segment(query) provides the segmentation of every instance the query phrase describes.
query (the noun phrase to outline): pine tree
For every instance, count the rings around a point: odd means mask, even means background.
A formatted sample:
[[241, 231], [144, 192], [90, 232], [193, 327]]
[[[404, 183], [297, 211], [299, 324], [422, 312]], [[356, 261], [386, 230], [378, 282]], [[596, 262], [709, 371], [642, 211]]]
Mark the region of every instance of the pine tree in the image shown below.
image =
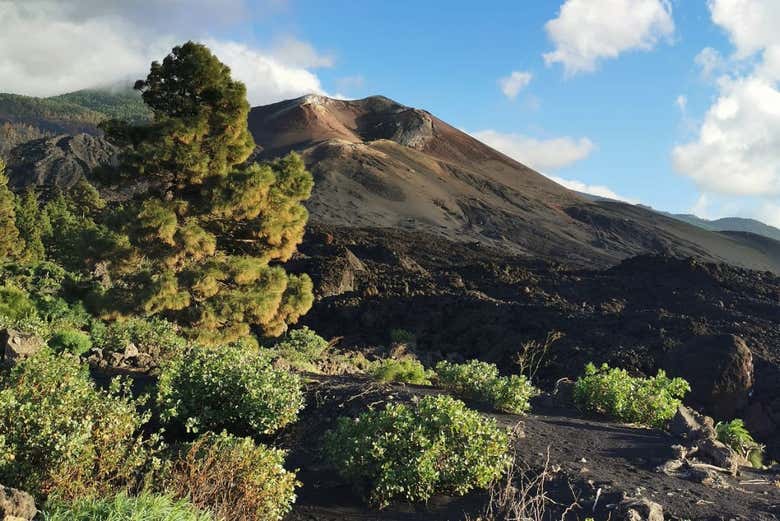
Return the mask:
[[25, 244], [24, 259], [30, 262], [36, 262], [44, 260], [45, 256], [45, 250], [42, 239], [44, 234], [50, 231], [50, 225], [46, 217], [45, 213], [41, 211], [37, 194], [34, 189], [28, 188], [22, 195], [18, 197], [16, 205], [16, 225], [20, 235], [23, 239]]
[[0, 260], [17, 257], [24, 249], [24, 244], [19, 235], [19, 232], [16, 226], [16, 218], [15, 209], [16, 199], [13, 193], [8, 187], [8, 178], [5, 173], [5, 163], [0, 159]]
[[[257, 326], [266, 335], [279, 335], [311, 307], [313, 286], [308, 276], [287, 274], [281, 266], [270, 262], [288, 260], [302, 239], [308, 213], [301, 203], [309, 197], [314, 181], [296, 154], [270, 163], [243, 165], [255, 148], [247, 123], [249, 108], [243, 83], [231, 79], [230, 70], [203, 45], [189, 42], [176, 48], [160, 63], [154, 61], [147, 79], [135, 83], [154, 116], [152, 123], [141, 125], [111, 122], [103, 126], [111, 140], [123, 147], [122, 175], [132, 180], [147, 179], [152, 187], [128, 209], [132, 224], [125, 227], [140, 262], [124, 273], [122, 288], [128, 306], [149, 315], [162, 314], [188, 325], [193, 336], [208, 344], [238, 339]], [[109, 300], [120, 302], [115, 294]]]

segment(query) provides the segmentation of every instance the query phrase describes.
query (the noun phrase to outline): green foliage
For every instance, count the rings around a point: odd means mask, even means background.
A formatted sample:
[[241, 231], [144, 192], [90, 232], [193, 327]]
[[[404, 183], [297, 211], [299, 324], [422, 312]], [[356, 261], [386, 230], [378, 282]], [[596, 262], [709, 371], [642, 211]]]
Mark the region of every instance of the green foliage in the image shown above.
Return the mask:
[[24, 260], [33, 263], [45, 260], [45, 249], [43, 243], [43, 235], [45, 231], [50, 230], [51, 226], [46, 215], [41, 211], [41, 207], [36, 192], [30, 188], [23, 194], [17, 198], [16, 211], [16, 225], [19, 232], [20, 236], [24, 241], [25, 246], [24, 255]]
[[760, 468], [763, 466], [763, 453], [764, 447], [755, 441], [751, 434], [744, 424], [743, 420], [739, 419], [734, 419], [728, 422], [723, 421], [716, 424], [716, 432], [719, 441], [729, 446], [735, 451], [750, 462], [753, 467]]
[[148, 319], [134, 317], [126, 320], [112, 322], [107, 327], [101, 324], [93, 326], [92, 335], [94, 339], [95, 347], [111, 352], [122, 352], [131, 344], [135, 345], [140, 352], [148, 354], [159, 363], [170, 359], [185, 349], [187, 342], [179, 333], [176, 325], [165, 320], [156, 318]]
[[140, 175], [156, 181], [144, 201], [129, 204], [119, 229], [129, 237], [131, 250], [114, 271], [122, 280], [104, 302], [122, 303], [145, 315], [162, 314], [190, 327], [187, 331], [200, 343], [212, 345], [227, 343], [247, 335], [255, 325], [267, 336], [278, 336], [310, 309], [313, 302], [312, 283], [307, 275], [288, 275], [282, 267], [268, 262], [288, 260], [302, 239], [308, 214], [302, 202], [309, 198], [314, 181], [297, 154], [265, 164], [242, 165], [255, 148], [247, 123], [249, 108], [244, 84], [231, 79], [230, 70], [203, 45], [190, 42], [175, 48], [161, 63], [154, 62], [146, 79], [135, 83], [154, 118], [149, 124], [135, 125], [114, 121], [102, 125], [109, 139], [123, 148], [121, 173], [135, 183]]
[[280, 358], [289, 364], [290, 367], [298, 370], [316, 372], [316, 365], [328, 348], [329, 346], [328, 342], [317, 334], [316, 332], [305, 326], [298, 329], [290, 330], [274, 344], [269, 354], [276, 358]]
[[164, 366], [158, 382], [158, 401], [165, 419], [177, 421], [186, 425], [191, 431], [206, 430], [219, 431], [225, 429], [238, 434], [254, 435], [273, 432], [297, 419], [297, 414], [304, 405], [300, 379], [294, 374], [273, 368], [268, 360], [260, 357], [254, 352], [231, 347], [216, 349], [193, 347]]
[[508, 462], [508, 436], [493, 419], [488, 419], [469, 409], [461, 402], [448, 396], [426, 396], [415, 405], [389, 404], [382, 410], [373, 410], [362, 414], [356, 419], [340, 418], [337, 427], [325, 435], [325, 455], [342, 476], [354, 484], [368, 487], [371, 502], [379, 506], [386, 506], [394, 497], [414, 501], [424, 501], [437, 493], [464, 494], [475, 488], [482, 488], [501, 475]]
[[599, 368], [590, 362], [585, 368], [585, 375], [579, 378], [575, 384], [574, 397], [577, 404], [584, 410], [608, 415], [620, 421], [635, 423], [662, 428], [675, 414], [685, 394], [691, 390], [688, 382], [681, 378], [669, 379], [661, 369], [655, 377], [647, 378], [631, 377], [625, 369], [611, 368], [605, 363]]
[[513, 375], [506, 377], [499, 376], [498, 368], [493, 364], [474, 360], [461, 364], [457, 364], [445, 361], [440, 362], [435, 366], [436, 379], [442, 387], [464, 398], [489, 404], [497, 410], [517, 414], [525, 413], [530, 411], [530, 399], [539, 394], [539, 390], [530, 384], [526, 377], [522, 375]]
[[74, 329], [66, 329], [55, 332], [49, 340], [48, 345], [55, 353], [69, 353], [79, 356], [84, 354], [92, 348], [92, 341], [89, 335], [81, 331]]
[[393, 343], [404, 344], [410, 344], [416, 342], [416, 336], [408, 330], [400, 328], [395, 328], [390, 331], [390, 338]]
[[149, 417], [138, 413], [139, 403], [131, 398], [128, 387], [115, 380], [110, 391], [98, 390], [88, 376], [86, 366], [80, 364], [77, 358], [57, 356], [45, 349], [14, 367], [6, 378], [0, 396], [0, 483], [11, 483], [38, 496], [53, 493], [66, 500], [85, 495], [109, 493], [122, 488], [135, 486], [144, 473], [153, 467], [156, 439], [142, 440], [138, 433]]
[[5, 164], [0, 158], [0, 261], [9, 258], [18, 256], [19, 252], [24, 251], [24, 246], [20, 239], [19, 232], [16, 225], [16, 198], [8, 187], [8, 179], [5, 173]]
[[13, 323], [25, 320], [33, 320], [38, 318], [37, 308], [26, 292], [20, 289], [10, 285], [0, 286], [0, 316], [4, 316]]
[[164, 495], [156, 495], [145, 492], [137, 496], [128, 496], [125, 492], [110, 497], [80, 498], [71, 503], [51, 499], [46, 505], [42, 513], [42, 521], [211, 521], [215, 518], [210, 513], [199, 510], [186, 500], [176, 500]]
[[128, 86], [126, 89], [86, 89], [48, 98], [48, 102], [63, 102], [85, 108], [100, 114], [103, 118], [118, 119], [136, 123], [147, 121], [151, 118], [151, 113], [144, 103], [140, 95]]
[[185, 454], [173, 464], [169, 475], [165, 482], [165, 488], [177, 497], [187, 498], [199, 507], [213, 512], [217, 519], [234, 521], [279, 520], [290, 510], [295, 498], [295, 487], [299, 485], [293, 472], [286, 471], [283, 466], [285, 455], [283, 451], [257, 444], [250, 438], [240, 438], [224, 433], [218, 435], [207, 433], [188, 446]]
[[6, 264], [0, 267], [0, 323], [0, 327], [12, 327], [44, 337], [48, 337], [51, 331], [66, 329], [81, 329], [88, 325], [92, 319], [77, 299], [69, 303], [64, 297], [69, 296], [69, 289], [78, 282], [72, 275], [53, 263], [42, 262], [33, 265], [16, 263]]
[[417, 385], [431, 385], [431, 375], [418, 360], [411, 358], [397, 359], [385, 359], [376, 361], [372, 366], [370, 371], [372, 376], [381, 382], [396, 382], [407, 383]]
[[[90, 201], [94, 206], [90, 208], [83, 206], [95, 193], [80, 193], [76, 191], [68, 193], [59, 193], [45, 205], [42, 218], [47, 225], [43, 235], [43, 241], [46, 252], [50, 259], [55, 261], [70, 271], [82, 271], [86, 268], [94, 267], [99, 262], [107, 262], [120, 258], [125, 258], [131, 251], [126, 237], [110, 230], [103, 224], [96, 222], [91, 215], [98, 212], [103, 203], [100, 199]], [[79, 185], [86, 190], [85, 185]]]

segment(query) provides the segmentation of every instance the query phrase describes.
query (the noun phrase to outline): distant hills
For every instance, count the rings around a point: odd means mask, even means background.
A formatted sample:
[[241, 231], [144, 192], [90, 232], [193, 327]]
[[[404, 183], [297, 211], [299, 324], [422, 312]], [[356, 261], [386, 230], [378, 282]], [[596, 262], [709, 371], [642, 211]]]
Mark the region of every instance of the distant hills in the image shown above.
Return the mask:
[[[745, 233], [720, 233], [698, 223], [691, 223], [635, 205], [589, 198], [567, 189], [421, 109], [411, 108], [379, 95], [351, 102], [312, 95], [252, 109], [248, 121], [258, 147], [257, 159], [272, 158], [293, 150], [300, 153], [315, 176], [315, 191], [308, 204], [312, 221], [347, 228], [417, 230], [461, 242], [480, 243], [522, 256], [549, 260], [576, 267], [606, 267], [632, 256], [649, 253], [702, 258], [780, 273], [780, 242]], [[111, 159], [111, 148], [98, 136], [97, 124], [110, 116], [133, 120], [150, 117], [136, 92], [115, 92], [87, 90], [49, 98], [0, 95], [0, 138], [0, 150], [8, 159], [13, 185], [18, 188], [26, 184], [65, 184]], [[63, 139], [54, 135], [88, 133], [96, 138]]]
[[713, 231], [730, 232], [746, 232], [764, 236], [780, 242], [780, 229], [766, 224], [754, 219], [730, 217], [713, 220], [708, 220], [689, 214], [667, 214], [679, 220]]
[[138, 92], [129, 89], [109, 90], [87, 89], [52, 97], [43, 98], [0, 93], [0, 156], [5, 156], [17, 145], [35, 139], [55, 136], [60, 134], [97, 133], [97, 125], [105, 119], [116, 118], [137, 121], [148, 119], [150, 115]]

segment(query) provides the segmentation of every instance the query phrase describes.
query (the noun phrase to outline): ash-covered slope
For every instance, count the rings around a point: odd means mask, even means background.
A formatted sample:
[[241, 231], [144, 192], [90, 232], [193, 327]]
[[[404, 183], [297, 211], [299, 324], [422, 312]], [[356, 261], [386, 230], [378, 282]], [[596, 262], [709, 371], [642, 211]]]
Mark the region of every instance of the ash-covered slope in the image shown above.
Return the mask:
[[395, 228], [433, 233], [452, 240], [484, 243], [518, 254], [554, 260], [576, 266], [609, 266], [624, 258], [645, 253], [697, 256], [757, 269], [780, 272], [780, 243], [748, 234], [723, 234], [696, 227], [636, 206], [613, 202], [593, 202], [559, 185], [422, 110], [411, 108], [379, 96], [351, 102], [312, 95], [252, 109], [248, 122], [260, 150], [259, 157], [271, 158], [293, 150], [301, 153], [315, 176], [315, 192], [308, 205], [314, 221], [335, 226]]

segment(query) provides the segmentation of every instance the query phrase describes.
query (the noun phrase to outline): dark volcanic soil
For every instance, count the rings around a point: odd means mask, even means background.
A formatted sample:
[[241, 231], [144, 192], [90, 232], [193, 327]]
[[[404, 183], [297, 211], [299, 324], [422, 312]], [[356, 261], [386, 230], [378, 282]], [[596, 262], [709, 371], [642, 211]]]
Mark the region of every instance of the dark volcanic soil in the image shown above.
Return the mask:
[[[671, 445], [679, 441], [662, 431], [634, 427], [579, 417], [577, 411], [544, 407], [539, 399], [534, 408], [535, 413], [525, 417], [488, 413], [509, 429], [519, 425], [524, 435], [516, 442], [519, 463], [530, 469], [541, 469], [549, 457], [548, 468], [560, 468], [547, 490], [564, 506], [572, 502], [572, 490], [578, 497], [579, 504], [566, 519], [572, 520], [593, 517], [600, 521], [609, 519], [611, 507], [624, 494], [648, 498], [663, 505], [667, 520], [780, 520], [780, 488], [773, 483], [780, 475], [745, 470], [738, 478], [728, 479], [728, 488], [714, 488], [669, 476], [655, 471], [655, 467], [672, 457]], [[342, 377], [317, 377], [309, 386], [309, 404], [295, 430], [287, 434], [284, 445], [291, 449], [289, 465], [300, 469], [299, 478], [304, 484], [290, 520], [462, 520], [465, 515], [478, 513], [487, 496], [483, 493], [473, 493], [463, 498], [435, 497], [426, 505], [393, 504], [381, 513], [367, 508], [360, 496], [318, 457], [322, 434], [332, 426], [337, 416], [358, 414], [369, 406], [380, 407], [387, 401], [407, 401], [418, 395], [439, 392], [429, 388], [394, 385], [383, 386], [362, 379]], [[601, 495], [594, 512], [594, 500], [600, 488]]]
[[686, 259], [653, 256], [637, 257], [607, 270], [572, 270], [556, 264], [533, 262], [476, 244], [455, 243], [430, 235], [382, 229], [353, 229], [313, 227], [292, 267], [312, 274], [319, 293], [317, 303], [303, 321], [327, 337], [343, 337], [341, 347], [363, 349], [390, 345], [390, 330], [403, 327], [416, 336], [416, 353], [424, 362], [433, 363], [445, 355], [494, 361], [506, 372], [516, 370], [512, 361], [522, 341], [543, 340], [550, 331], [562, 331], [565, 336], [554, 344], [539, 375], [543, 387], [564, 376], [577, 377], [587, 362], [607, 362], [639, 373], [654, 374], [669, 352], [704, 334], [728, 333], [743, 337], [754, 356], [755, 380], [750, 405], [740, 413], [760, 439], [769, 444], [775, 458], [780, 456], [780, 280], [773, 274]]

